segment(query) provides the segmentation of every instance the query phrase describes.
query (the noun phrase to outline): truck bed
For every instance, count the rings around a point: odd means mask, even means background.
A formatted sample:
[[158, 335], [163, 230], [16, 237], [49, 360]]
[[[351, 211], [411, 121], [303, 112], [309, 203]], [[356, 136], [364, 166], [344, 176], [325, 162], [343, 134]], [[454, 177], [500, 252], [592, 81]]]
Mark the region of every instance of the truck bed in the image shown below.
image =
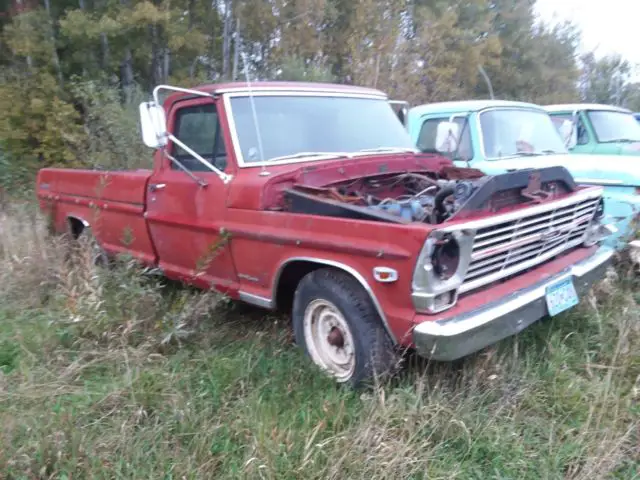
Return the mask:
[[146, 189], [151, 170], [124, 171], [104, 171], [46, 168], [39, 172], [37, 182], [37, 195], [42, 209], [50, 215], [54, 230], [58, 233], [70, 231], [75, 221], [90, 226], [93, 234], [104, 249], [110, 254], [129, 253], [146, 263], [153, 264], [157, 260], [144, 216]]

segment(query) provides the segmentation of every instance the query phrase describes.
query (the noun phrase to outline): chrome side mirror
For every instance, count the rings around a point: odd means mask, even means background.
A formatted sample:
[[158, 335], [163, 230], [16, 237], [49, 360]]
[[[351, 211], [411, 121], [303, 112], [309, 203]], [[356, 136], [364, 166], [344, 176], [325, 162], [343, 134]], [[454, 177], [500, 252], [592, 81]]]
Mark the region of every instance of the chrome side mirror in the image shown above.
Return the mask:
[[163, 107], [153, 102], [144, 102], [139, 105], [140, 122], [142, 133], [142, 139], [146, 146], [156, 149], [166, 146], [168, 139], [166, 124], [166, 119]]

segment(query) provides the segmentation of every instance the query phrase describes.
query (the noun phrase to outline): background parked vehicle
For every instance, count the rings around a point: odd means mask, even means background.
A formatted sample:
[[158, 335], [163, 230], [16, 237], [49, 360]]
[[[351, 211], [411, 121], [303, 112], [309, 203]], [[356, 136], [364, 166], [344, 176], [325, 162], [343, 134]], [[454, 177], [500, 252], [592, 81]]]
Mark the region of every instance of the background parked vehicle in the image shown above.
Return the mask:
[[[474, 101], [450, 102], [427, 104], [410, 108], [408, 116], [408, 128], [413, 141], [422, 152], [441, 152], [449, 156], [456, 165], [476, 168], [488, 174], [496, 174], [520, 169], [562, 166], [568, 169], [578, 183], [605, 186], [605, 214], [615, 222], [618, 231], [606, 243], [621, 250], [626, 244], [640, 213], [640, 164], [616, 155], [602, 155], [570, 154], [546, 110], [538, 105], [520, 102], [492, 100]], [[564, 124], [565, 131], [571, 131], [571, 122], [567, 119]]]
[[[157, 87], [152, 102], [140, 104], [144, 144], [156, 149], [154, 170], [98, 171], [48, 168], [40, 171], [36, 187], [41, 207], [53, 220], [55, 230], [81, 236], [90, 233], [107, 256], [125, 251], [148, 265], [160, 267], [166, 276], [218, 291], [260, 307], [291, 309], [295, 338], [315, 363], [341, 381], [356, 384], [393, 369], [396, 347], [415, 347], [421, 355], [444, 361], [460, 358], [521, 330], [548, 314], [554, 315], [574, 306], [582, 292], [602, 277], [613, 251], [599, 244], [611, 231], [603, 222], [602, 188], [577, 186], [564, 168], [547, 168], [488, 177], [476, 170], [455, 168], [445, 156], [418, 153], [382, 91], [350, 86], [296, 83], [260, 83], [250, 86], [233, 83], [190, 89]], [[157, 91], [168, 88], [174, 92], [161, 106]]]
[[[563, 137], [568, 148], [571, 153], [620, 155], [640, 155], [640, 125], [630, 110], [610, 105], [592, 104], [559, 104], [544, 106], [545, 110], [549, 113], [556, 127]], [[573, 128], [564, 133], [560, 130], [565, 121], [571, 121]]]

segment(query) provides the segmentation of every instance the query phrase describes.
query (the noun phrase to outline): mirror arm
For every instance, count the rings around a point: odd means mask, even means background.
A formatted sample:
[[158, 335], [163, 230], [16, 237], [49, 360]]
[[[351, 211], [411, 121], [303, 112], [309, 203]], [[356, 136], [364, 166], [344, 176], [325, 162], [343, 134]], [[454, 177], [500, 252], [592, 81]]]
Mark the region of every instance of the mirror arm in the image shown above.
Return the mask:
[[217, 174], [222, 180], [225, 184], [229, 183], [232, 177], [226, 174], [214, 166], [205, 159], [182, 142], [170, 133], [166, 133], [168, 138], [190, 154], [195, 158], [201, 163]]
[[174, 163], [192, 179], [202, 187], [206, 187], [208, 184], [203, 180], [197, 177], [190, 171], [180, 162], [166, 151], [166, 148], [162, 148], [162, 152], [168, 159]]
[[153, 93], [153, 97], [156, 105], [163, 105], [159, 100], [158, 95], [159, 90], [166, 90], [185, 93], [203, 97], [209, 97], [214, 98], [213, 94], [195, 90], [189, 89], [167, 85], [159, 85], [154, 88]]

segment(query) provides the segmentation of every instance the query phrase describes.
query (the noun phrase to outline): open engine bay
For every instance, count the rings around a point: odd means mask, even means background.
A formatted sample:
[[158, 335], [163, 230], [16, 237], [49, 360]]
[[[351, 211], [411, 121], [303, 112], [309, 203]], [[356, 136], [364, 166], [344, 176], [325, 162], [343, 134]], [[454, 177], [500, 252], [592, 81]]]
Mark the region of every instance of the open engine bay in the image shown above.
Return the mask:
[[470, 178], [437, 178], [434, 174], [419, 172], [409, 172], [377, 175], [340, 182], [320, 187], [297, 184], [284, 191], [286, 210], [293, 212], [403, 223], [418, 222], [432, 224], [439, 224], [455, 217], [461, 218], [474, 212], [487, 211], [495, 212], [503, 208], [515, 205], [538, 202], [565, 194], [576, 189], [573, 180], [562, 166], [533, 171], [524, 170], [495, 176], [477, 176]]

